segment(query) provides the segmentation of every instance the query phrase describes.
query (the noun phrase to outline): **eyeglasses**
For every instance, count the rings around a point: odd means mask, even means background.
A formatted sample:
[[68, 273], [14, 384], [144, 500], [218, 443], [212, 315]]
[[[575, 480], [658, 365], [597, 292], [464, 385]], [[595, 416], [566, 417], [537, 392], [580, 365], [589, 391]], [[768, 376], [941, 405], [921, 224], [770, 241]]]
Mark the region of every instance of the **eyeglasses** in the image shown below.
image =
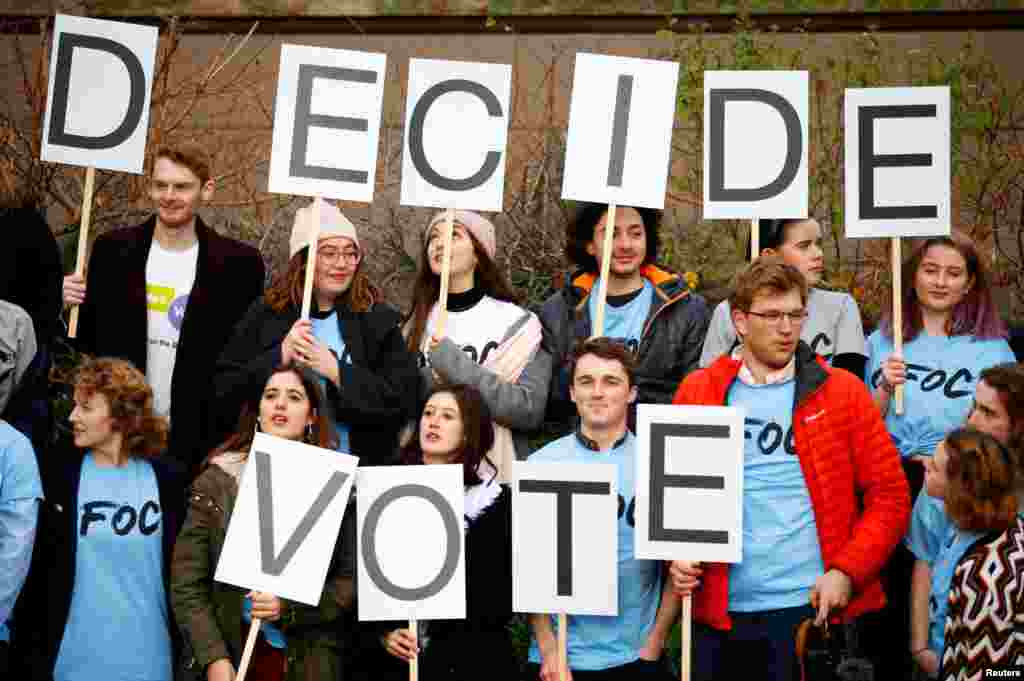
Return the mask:
[[329, 266], [335, 264], [340, 261], [351, 265], [358, 264], [361, 259], [361, 253], [357, 250], [347, 250], [343, 251], [335, 248], [323, 248], [317, 250], [317, 255], [319, 262]]
[[806, 319], [808, 315], [805, 309], [791, 312], [785, 312], [774, 310], [763, 312], [756, 312], [748, 310], [745, 313], [762, 318], [768, 323], [774, 325], [780, 325], [783, 318], [787, 318], [792, 324], [797, 325], [802, 324]]

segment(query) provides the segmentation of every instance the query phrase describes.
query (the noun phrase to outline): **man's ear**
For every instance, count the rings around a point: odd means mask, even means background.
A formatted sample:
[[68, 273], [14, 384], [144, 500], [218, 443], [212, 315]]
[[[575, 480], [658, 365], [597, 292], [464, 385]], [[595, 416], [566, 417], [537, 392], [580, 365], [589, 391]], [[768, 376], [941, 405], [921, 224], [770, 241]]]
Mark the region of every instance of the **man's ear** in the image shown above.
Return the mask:
[[745, 337], [748, 331], [749, 318], [746, 313], [741, 310], [735, 309], [731, 309], [730, 311], [733, 324], [738, 336], [741, 337]]
[[215, 185], [214, 181], [211, 177], [207, 182], [202, 185], [201, 190], [201, 197], [204, 202], [211, 200], [214, 193]]

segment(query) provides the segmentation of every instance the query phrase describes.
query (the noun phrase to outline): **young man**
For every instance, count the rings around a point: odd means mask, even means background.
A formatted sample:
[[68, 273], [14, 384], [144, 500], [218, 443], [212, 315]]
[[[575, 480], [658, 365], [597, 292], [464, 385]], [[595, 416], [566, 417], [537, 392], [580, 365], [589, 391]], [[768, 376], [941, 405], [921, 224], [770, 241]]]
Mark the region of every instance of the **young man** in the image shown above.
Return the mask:
[[[669, 403], [676, 387], [685, 375], [697, 368], [711, 313], [702, 297], [690, 292], [684, 278], [657, 267], [659, 212], [651, 209], [620, 206], [616, 212], [603, 336], [623, 340], [637, 359], [636, 380], [639, 403]], [[555, 293], [544, 303], [539, 315], [544, 329], [544, 345], [553, 358], [553, 370], [546, 418], [567, 430], [571, 428], [577, 415], [570, 398], [568, 362], [574, 341], [592, 336], [608, 206], [600, 204], [583, 204], [569, 228], [566, 256], [579, 269], [562, 290]], [[635, 424], [635, 407], [630, 407], [630, 426]]]
[[[799, 338], [806, 313], [807, 287], [801, 272], [777, 258], [761, 257], [742, 274], [730, 302], [732, 320], [744, 344], [683, 381], [674, 400], [676, 404], [741, 406], [746, 412], [743, 508], [743, 562], [700, 566], [684, 561], [673, 562], [671, 573], [678, 594], [694, 594], [694, 679], [733, 678], [728, 665], [740, 656], [743, 668], [763, 670], [758, 678], [776, 681], [792, 681], [796, 667], [794, 628], [808, 616], [820, 623], [836, 618], [840, 608], [843, 621], [882, 607], [886, 601], [877, 574], [906, 529], [910, 507], [908, 489], [896, 450], [864, 384], [849, 372], [832, 369]], [[754, 659], [740, 643], [759, 641], [763, 659]]]
[[261, 255], [255, 248], [222, 236], [204, 224], [196, 210], [213, 196], [214, 184], [205, 151], [195, 146], [163, 147], [156, 153], [149, 190], [156, 214], [141, 225], [109, 232], [97, 239], [90, 257], [87, 282], [75, 274], [64, 278], [64, 302], [81, 305], [77, 348], [92, 355], [125, 358], [143, 370], [154, 391], [155, 412], [171, 417], [169, 451], [186, 464], [199, 463], [208, 452], [205, 400], [210, 391], [209, 382], [213, 368], [233, 327], [264, 288], [264, 267]]
[[[945, 513], [943, 500], [921, 493], [914, 504], [909, 531], [905, 541], [915, 558], [911, 581], [911, 597], [910, 654], [918, 667], [930, 677], [938, 674], [943, 649], [948, 593], [954, 570], [960, 559], [977, 539], [972, 533], [960, 533]], [[966, 424], [992, 436], [1011, 451], [1020, 454], [1024, 438], [1024, 365], [1017, 363], [1005, 363], [987, 368], [980, 373], [972, 408]], [[925, 465], [934, 467], [934, 456]]]
[[[636, 440], [627, 427], [627, 410], [637, 395], [632, 354], [620, 343], [603, 337], [579, 342], [570, 357], [570, 396], [578, 411], [581, 424], [576, 432], [549, 444], [529, 458], [533, 462], [613, 463], [618, 467], [619, 510], [618, 533], [618, 615], [614, 617], [586, 616], [568, 616], [568, 666], [575, 681], [626, 681], [669, 678], [659, 661], [665, 642], [679, 611], [679, 601], [672, 596], [670, 583], [662, 581], [662, 564], [658, 561], [642, 561], [634, 558], [634, 525], [631, 511], [634, 491], [635, 453]], [[531, 666], [528, 677], [548, 681], [558, 681], [558, 647], [552, 618], [545, 614], [534, 614], [529, 617], [534, 634], [529, 654]]]

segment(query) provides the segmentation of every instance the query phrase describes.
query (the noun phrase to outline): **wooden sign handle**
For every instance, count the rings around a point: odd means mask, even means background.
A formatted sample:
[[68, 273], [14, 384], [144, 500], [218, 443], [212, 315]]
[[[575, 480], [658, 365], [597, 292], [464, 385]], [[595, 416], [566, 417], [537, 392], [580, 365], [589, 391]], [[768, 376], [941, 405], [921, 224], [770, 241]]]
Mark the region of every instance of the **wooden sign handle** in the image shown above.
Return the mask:
[[250, 661], [256, 640], [262, 621], [258, 618], [253, 618], [243, 651], [235, 681], [244, 681]]
[[316, 196], [312, 202], [311, 219], [312, 224], [311, 235], [311, 241], [309, 246], [305, 276], [301, 314], [301, 319], [309, 319], [315, 273], [318, 261], [317, 257], [321, 218], [322, 196]]
[[567, 617], [566, 613], [558, 613], [558, 657], [559, 681], [567, 681], [568, 677], [567, 644]]
[[592, 337], [601, 337], [604, 332], [604, 322], [608, 282], [610, 274], [610, 266], [612, 255], [617, 205], [611, 202], [608, 207], [602, 250], [600, 281], [595, 318], [593, 322]]
[[443, 248], [443, 259], [440, 285], [438, 318], [433, 335], [439, 338], [444, 337], [446, 329], [448, 312], [447, 304], [449, 295], [451, 262], [455, 212], [455, 208], [451, 206], [448, 210], [445, 225]]
[[[418, 681], [418, 653], [409, 663], [409, 681]], [[414, 617], [410, 617], [408, 625], [414, 641], [418, 648], [418, 628], [417, 619]]]
[[[80, 276], [84, 274], [88, 244], [88, 236], [90, 224], [95, 180], [95, 167], [88, 167], [86, 171], [82, 207], [75, 274]], [[69, 338], [76, 338], [80, 309], [80, 305], [74, 305], [71, 310], [68, 333]]]
[[760, 235], [759, 224], [759, 218], [754, 218], [750, 220], [751, 228], [751, 236], [750, 240], [751, 246], [751, 261], [756, 260], [759, 256], [761, 248], [759, 240]]
[[[902, 288], [902, 269], [901, 240], [898, 236], [891, 238], [893, 297], [893, 336], [894, 352], [902, 358], [903, 352]], [[895, 386], [895, 391], [893, 396], [895, 413], [901, 417], [904, 413], [904, 385]]]
[[692, 596], [688, 594], [682, 597], [681, 638], [681, 681], [690, 681], [691, 677], [691, 657], [692, 645], [691, 641], [692, 629], [692, 617], [691, 612]]

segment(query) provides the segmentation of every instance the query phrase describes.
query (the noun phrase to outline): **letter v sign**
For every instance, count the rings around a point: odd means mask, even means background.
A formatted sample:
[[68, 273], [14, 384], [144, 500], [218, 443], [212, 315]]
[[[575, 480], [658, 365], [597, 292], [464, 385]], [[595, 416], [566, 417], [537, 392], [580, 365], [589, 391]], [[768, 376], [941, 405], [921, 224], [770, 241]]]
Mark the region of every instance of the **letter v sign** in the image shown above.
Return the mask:
[[275, 555], [275, 541], [272, 484], [270, 456], [266, 452], [254, 451], [257, 478], [258, 514], [260, 533], [260, 554], [262, 571], [267, 575], [280, 576], [332, 501], [342, 488], [348, 476], [344, 473], [334, 472], [319, 493], [313, 503], [303, 516], [279, 554]]

